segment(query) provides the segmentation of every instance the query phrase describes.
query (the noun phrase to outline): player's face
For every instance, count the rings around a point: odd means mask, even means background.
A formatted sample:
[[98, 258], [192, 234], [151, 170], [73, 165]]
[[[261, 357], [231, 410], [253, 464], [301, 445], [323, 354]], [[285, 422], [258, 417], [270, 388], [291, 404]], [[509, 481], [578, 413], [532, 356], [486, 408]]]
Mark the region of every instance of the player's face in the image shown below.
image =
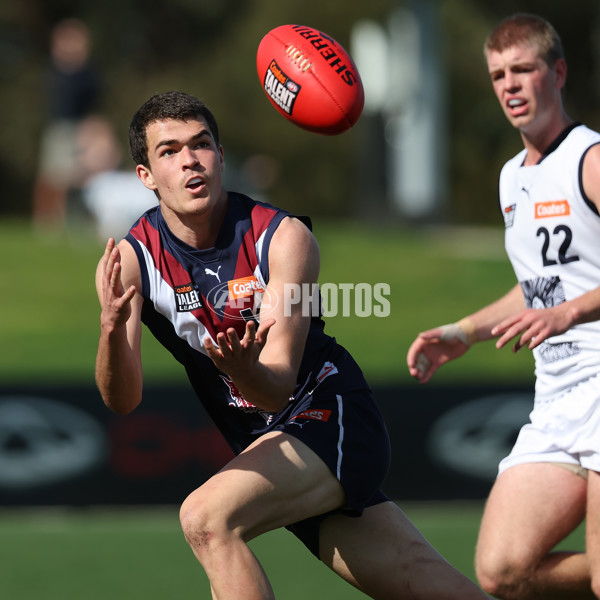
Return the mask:
[[561, 90], [564, 85], [566, 74], [566, 65], [560, 58], [552, 69], [539, 55], [535, 47], [527, 44], [510, 46], [501, 52], [495, 51], [489, 52], [487, 56], [488, 68], [494, 91], [507, 118], [512, 125], [524, 132], [535, 133], [534, 129], [546, 127], [562, 105]]
[[223, 197], [222, 176], [224, 166], [223, 151], [222, 147], [217, 145], [206, 122], [201, 118], [197, 120], [182, 121], [176, 120], [155, 121], [147, 127], [147, 138], [148, 154], [150, 169], [138, 164], [137, 171], [138, 175], [146, 187], [158, 193], [163, 208], [180, 216], [199, 214], [211, 209]]

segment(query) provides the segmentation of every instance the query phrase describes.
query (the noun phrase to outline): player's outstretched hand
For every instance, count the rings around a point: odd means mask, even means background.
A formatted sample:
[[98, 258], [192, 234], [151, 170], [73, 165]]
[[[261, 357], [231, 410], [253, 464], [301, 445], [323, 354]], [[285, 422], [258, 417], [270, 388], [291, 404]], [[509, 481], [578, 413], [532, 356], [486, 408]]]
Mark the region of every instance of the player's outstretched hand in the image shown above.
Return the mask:
[[457, 323], [453, 323], [439, 327], [420, 333], [411, 345], [407, 354], [407, 363], [410, 374], [421, 383], [426, 383], [442, 365], [463, 355], [471, 345], [464, 331]]
[[538, 346], [549, 337], [563, 333], [569, 329], [572, 324], [567, 314], [566, 303], [554, 307], [541, 309], [526, 309], [513, 316], [506, 319], [494, 327], [491, 332], [493, 336], [500, 336], [496, 343], [496, 348], [502, 348], [513, 338], [517, 337], [512, 349], [515, 353], [525, 346], [531, 350]]
[[236, 374], [246, 375], [258, 361], [261, 352], [267, 340], [269, 330], [275, 324], [275, 319], [267, 319], [259, 325], [258, 330], [254, 321], [247, 321], [244, 334], [241, 340], [234, 328], [230, 328], [225, 332], [218, 332], [215, 346], [208, 335], [204, 340], [204, 346], [208, 355], [219, 369], [227, 374], [235, 380]]
[[131, 308], [130, 303], [136, 292], [135, 286], [131, 286], [125, 291], [121, 280], [121, 256], [114, 239], [110, 238], [107, 243], [100, 265], [101, 287], [100, 293], [101, 307], [101, 324], [105, 326], [117, 327], [125, 324], [131, 315]]

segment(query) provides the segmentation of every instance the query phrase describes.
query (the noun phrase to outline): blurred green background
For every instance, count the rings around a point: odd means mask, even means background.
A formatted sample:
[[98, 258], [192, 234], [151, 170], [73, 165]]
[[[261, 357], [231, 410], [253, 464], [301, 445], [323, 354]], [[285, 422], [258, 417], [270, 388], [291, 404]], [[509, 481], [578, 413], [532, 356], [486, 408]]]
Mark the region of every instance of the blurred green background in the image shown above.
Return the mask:
[[[489, 29], [501, 18], [516, 10], [539, 12], [551, 20], [562, 34], [570, 67], [565, 101], [572, 116], [594, 127], [600, 126], [600, 117], [597, 108], [600, 97], [600, 49], [600, 4], [595, 0], [578, 0], [576, 10], [560, 0], [419, 0], [375, 0], [360, 2], [297, 0], [117, 0], [4, 0], [0, 5], [0, 108], [5, 116], [0, 134], [0, 212], [28, 215], [40, 133], [44, 122], [43, 72], [48, 59], [49, 34], [53, 25], [63, 17], [77, 16], [89, 24], [93, 41], [92, 56], [105, 81], [104, 97], [98, 111], [115, 125], [120, 141], [125, 148], [127, 124], [137, 107], [155, 92], [178, 88], [201, 97], [212, 107], [221, 126], [228, 164], [232, 171], [255, 154], [273, 159], [276, 173], [266, 192], [274, 204], [315, 215], [350, 216], [369, 214], [369, 204], [385, 203], [385, 198], [373, 198], [356, 183], [375, 167], [363, 157], [380, 153], [367, 136], [370, 120], [364, 119], [351, 132], [334, 138], [311, 135], [279, 118], [261, 91], [255, 67], [256, 49], [262, 37], [272, 28], [285, 23], [300, 23], [324, 30], [349, 49], [355, 25], [368, 20], [386, 28], [394, 12], [428, 6], [432, 15], [432, 26], [424, 35], [423, 45], [435, 47], [442, 77], [444, 121], [438, 133], [448, 171], [444, 205], [435, 218], [443, 223], [498, 223], [496, 207], [497, 170], [506, 158], [520, 148], [519, 136], [507, 126], [492, 94], [481, 50]], [[409, 95], [414, 82], [408, 77], [393, 83]], [[134, 167], [127, 157], [124, 165]]]

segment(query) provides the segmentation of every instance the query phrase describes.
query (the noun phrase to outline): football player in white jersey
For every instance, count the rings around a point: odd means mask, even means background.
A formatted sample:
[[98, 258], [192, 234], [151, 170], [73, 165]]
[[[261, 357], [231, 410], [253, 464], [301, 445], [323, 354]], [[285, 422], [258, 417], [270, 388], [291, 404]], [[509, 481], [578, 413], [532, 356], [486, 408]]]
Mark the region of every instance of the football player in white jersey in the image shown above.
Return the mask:
[[[407, 352], [409, 373], [424, 384], [441, 365], [464, 354], [473, 343], [496, 338], [497, 349], [513, 341], [514, 352], [526, 347], [534, 353], [536, 364], [536, 394], [531, 419], [522, 429], [510, 455], [503, 460], [485, 508], [476, 551], [476, 572], [483, 589], [498, 598], [509, 599], [600, 598], [600, 521], [594, 508], [600, 506], [600, 195], [600, 135], [567, 116], [561, 96], [568, 72], [561, 41], [553, 26], [536, 15], [515, 14], [501, 22], [486, 39], [484, 52], [494, 92], [508, 121], [521, 135], [524, 149], [504, 166], [500, 178], [500, 202], [506, 229], [506, 248], [519, 283], [502, 298], [455, 322], [420, 333]], [[586, 552], [553, 552], [554, 547], [586, 518]]]

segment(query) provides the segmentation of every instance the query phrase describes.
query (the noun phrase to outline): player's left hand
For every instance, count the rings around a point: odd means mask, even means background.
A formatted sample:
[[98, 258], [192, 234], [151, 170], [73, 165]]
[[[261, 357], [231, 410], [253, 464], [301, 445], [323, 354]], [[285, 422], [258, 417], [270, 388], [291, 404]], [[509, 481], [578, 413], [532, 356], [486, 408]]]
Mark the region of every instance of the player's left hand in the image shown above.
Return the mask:
[[267, 340], [269, 330], [275, 324], [275, 319], [267, 319], [257, 327], [253, 321], [247, 321], [244, 336], [240, 339], [235, 329], [230, 327], [226, 332], [219, 332], [216, 338], [216, 347], [208, 336], [203, 340], [204, 346], [208, 355], [219, 369], [234, 379], [237, 372], [245, 372], [253, 367], [258, 360], [261, 352]]
[[550, 337], [561, 334], [568, 330], [571, 325], [571, 320], [568, 315], [567, 308], [564, 303], [554, 307], [541, 309], [526, 309], [502, 321], [491, 330], [492, 336], [500, 336], [496, 343], [498, 349], [502, 348], [512, 339], [518, 336], [513, 346], [513, 352], [518, 352], [521, 348], [526, 347], [532, 350]]

